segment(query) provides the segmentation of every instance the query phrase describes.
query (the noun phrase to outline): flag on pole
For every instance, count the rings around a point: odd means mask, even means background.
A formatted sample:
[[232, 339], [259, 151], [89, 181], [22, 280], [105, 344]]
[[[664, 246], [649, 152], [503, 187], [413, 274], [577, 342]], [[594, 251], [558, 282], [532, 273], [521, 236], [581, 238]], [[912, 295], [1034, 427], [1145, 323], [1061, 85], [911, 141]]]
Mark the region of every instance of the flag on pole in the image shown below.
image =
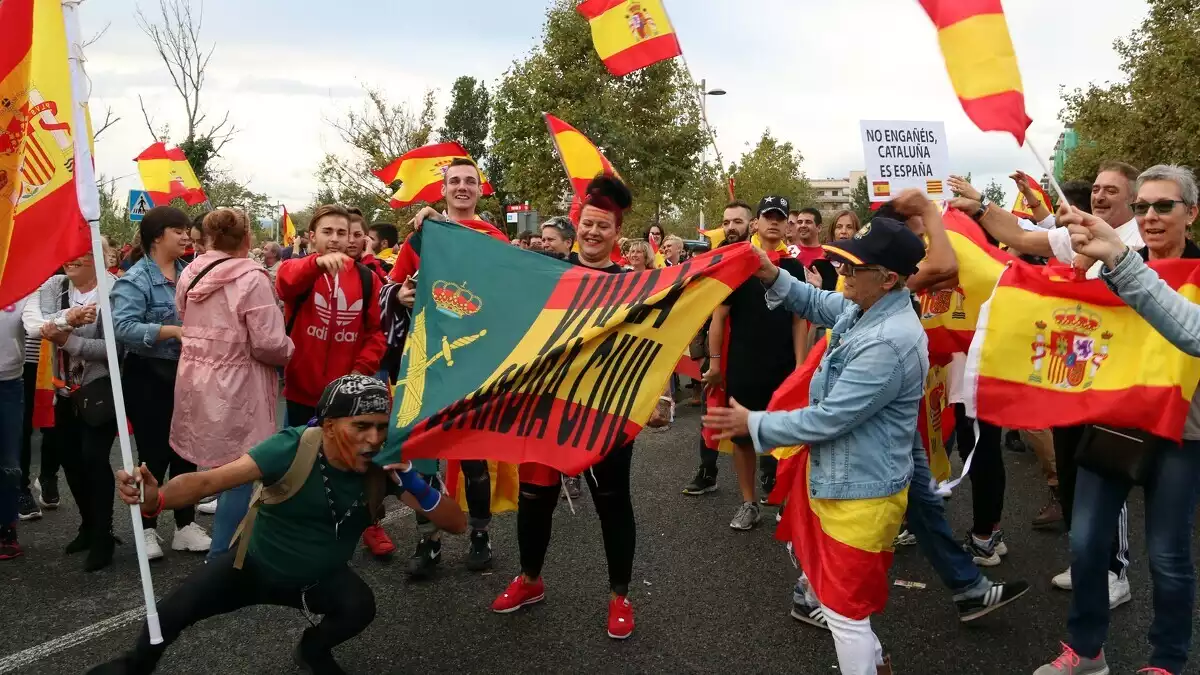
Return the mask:
[[[1034, 216], [1033, 212], [1036, 205], [1028, 203], [1023, 193], [1019, 189], [1011, 212], [1018, 217], [1033, 220]], [[1044, 190], [1041, 185], [1030, 176], [1021, 172], [1029, 184], [1036, 194], [1038, 202], [1053, 214], [1054, 211], [1051, 200]]]
[[[442, 187], [444, 182], [446, 170], [454, 159], [471, 159], [464, 147], [454, 141], [423, 146], [406, 153], [382, 169], [372, 172], [388, 186], [399, 180], [402, 184], [389, 203], [394, 208], [401, 208], [417, 202], [434, 203], [443, 199]], [[481, 192], [485, 196], [495, 193], [493, 188], [481, 172]]]
[[662, 0], [586, 0], [577, 6], [577, 11], [589, 21], [594, 44], [599, 56], [613, 77], [621, 77], [664, 60], [682, 55], [682, 50], [664, 6]]
[[1020, 71], [1003, 10], [1001, 0], [919, 0], [938, 31], [938, 38], [952, 84], [968, 117], [983, 131], [1004, 131], [1012, 134], [1019, 144], [1024, 144], [1025, 133], [1032, 122], [1026, 112]]
[[165, 143], [157, 142], [150, 146], [135, 158], [144, 187], [155, 207], [169, 204], [174, 199], [179, 198], [189, 205], [200, 204], [208, 200], [199, 181], [183, 151], [179, 147], [167, 149]]
[[290, 216], [285, 206], [283, 206], [282, 231], [283, 246], [287, 247], [293, 244], [296, 234], [294, 223]]
[[574, 127], [551, 114], [544, 113], [548, 128], [559, 156], [577, 197], [585, 195], [589, 182], [601, 173], [620, 177], [620, 175], [595, 144]]
[[90, 234], [79, 204], [74, 173], [75, 157], [72, 117], [73, 103], [63, 11], [60, 0], [5, 0], [0, 3], [0, 307], [6, 306], [30, 294], [63, 263], [89, 251]]

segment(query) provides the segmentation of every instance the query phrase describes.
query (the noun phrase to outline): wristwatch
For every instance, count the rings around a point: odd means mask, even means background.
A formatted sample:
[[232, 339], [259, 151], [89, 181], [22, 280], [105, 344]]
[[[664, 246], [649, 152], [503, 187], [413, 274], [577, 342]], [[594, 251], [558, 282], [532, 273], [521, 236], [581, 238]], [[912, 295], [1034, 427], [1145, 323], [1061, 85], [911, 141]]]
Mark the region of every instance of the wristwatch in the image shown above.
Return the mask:
[[988, 197], [985, 195], [980, 197], [980, 207], [972, 217], [977, 222], [979, 222], [988, 209], [989, 203]]

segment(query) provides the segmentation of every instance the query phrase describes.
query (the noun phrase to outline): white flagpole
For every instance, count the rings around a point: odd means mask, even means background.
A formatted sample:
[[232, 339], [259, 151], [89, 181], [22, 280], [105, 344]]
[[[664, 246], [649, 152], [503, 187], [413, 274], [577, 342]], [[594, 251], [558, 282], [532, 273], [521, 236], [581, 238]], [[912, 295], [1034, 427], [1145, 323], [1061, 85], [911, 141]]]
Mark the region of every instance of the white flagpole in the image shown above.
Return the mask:
[[[135, 469], [128, 430], [110, 300], [111, 284], [107, 273], [99, 226], [100, 208], [84, 108], [90, 93], [90, 84], [84, 69], [84, 59], [78, 13], [79, 0], [64, 0], [62, 4], [66, 29], [74, 107], [72, 114], [74, 132], [75, 160], [74, 171], [79, 204], [91, 232], [92, 249], [97, 271], [99, 312], [104, 334], [120, 447], [125, 470], [133, 476]], [[162, 644], [162, 639], [152, 581], [144, 544], [140, 505], [130, 505], [130, 512], [146, 610], [146, 617], [151, 644]]]
[[1055, 177], [1052, 169], [1049, 165], [1045, 157], [1039, 153], [1027, 135], [1025, 140], [1025, 144], [1036, 158], [1043, 169], [1060, 201], [1060, 204], [1070, 204], [1062, 189]]

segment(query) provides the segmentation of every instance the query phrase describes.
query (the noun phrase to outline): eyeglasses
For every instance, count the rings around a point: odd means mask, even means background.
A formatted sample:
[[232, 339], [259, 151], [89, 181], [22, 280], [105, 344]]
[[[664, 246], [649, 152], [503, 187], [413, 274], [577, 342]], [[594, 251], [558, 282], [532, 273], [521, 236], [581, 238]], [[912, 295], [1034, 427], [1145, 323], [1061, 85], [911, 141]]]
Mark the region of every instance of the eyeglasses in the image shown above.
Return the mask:
[[1179, 200], [1159, 200], [1154, 202], [1136, 202], [1131, 205], [1133, 211], [1136, 216], [1146, 216], [1152, 208], [1158, 215], [1166, 216], [1170, 214], [1178, 203], [1186, 205], [1186, 202]]
[[873, 271], [882, 273], [886, 273], [887, 270], [879, 266], [867, 265], [854, 265], [843, 263], [838, 269], [839, 274], [846, 277], [854, 277], [859, 272]]

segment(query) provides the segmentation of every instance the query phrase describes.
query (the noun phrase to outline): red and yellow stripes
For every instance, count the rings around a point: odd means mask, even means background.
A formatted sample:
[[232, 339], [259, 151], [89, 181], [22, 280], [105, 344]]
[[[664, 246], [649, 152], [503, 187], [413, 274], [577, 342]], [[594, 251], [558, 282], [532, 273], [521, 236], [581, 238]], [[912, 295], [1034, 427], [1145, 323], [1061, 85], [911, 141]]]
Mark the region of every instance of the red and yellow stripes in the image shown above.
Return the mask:
[[620, 77], [659, 62], [682, 54], [682, 50], [663, 4], [662, 0], [586, 0], [577, 6], [577, 11], [589, 21], [595, 47], [600, 58], [614, 77]]
[[[1167, 439], [1180, 440], [1191, 400], [1200, 381], [1200, 360], [1182, 353], [1113, 294], [1102, 281], [1073, 282], [1050, 276], [1043, 269], [1016, 261], [1005, 272], [980, 317], [977, 338], [968, 357], [967, 387], [975, 386], [979, 418], [1009, 428], [1034, 429], [1096, 422], [1141, 429]], [[1173, 260], [1152, 265], [1167, 284], [1195, 302], [1200, 302], [1200, 268], [1195, 261]]]
[[178, 198], [190, 205], [200, 204], [208, 199], [184, 152], [179, 148], [167, 148], [165, 143], [159, 142], [153, 144], [135, 158], [145, 188], [155, 206], [167, 205], [174, 199]]
[[593, 142], [572, 126], [553, 115], [546, 113], [545, 120], [561, 161], [571, 183], [577, 198], [585, 194], [589, 182], [598, 175], [605, 174], [620, 177], [617, 171]]
[[[471, 159], [464, 147], [454, 141], [423, 146], [406, 153], [382, 169], [372, 172], [387, 185], [401, 180], [401, 185], [389, 203], [394, 208], [401, 208], [417, 202], [436, 203], [443, 198], [443, 186], [446, 170], [454, 159]], [[480, 173], [482, 195], [493, 195], [493, 187]]]
[[938, 38], [952, 84], [968, 117], [983, 131], [1004, 131], [1012, 134], [1019, 144], [1023, 144], [1026, 131], [1032, 122], [1026, 112], [1020, 71], [1000, 0], [918, 0], [938, 30]]
[[[1014, 205], [1011, 212], [1020, 218], [1034, 219], [1033, 210], [1036, 204], [1029, 204], [1022, 192], [1018, 191]], [[1054, 210], [1050, 199], [1040, 184], [1027, 174], [1022, 173], [1037, 196], [1037, 202], [1043, 206], [1053, 214]]]
[[286, 247], [292, 246], [296, 235], [295, 225], [288, 212], [285, 205], [283, 209], [282, 224], [282, 244]]

